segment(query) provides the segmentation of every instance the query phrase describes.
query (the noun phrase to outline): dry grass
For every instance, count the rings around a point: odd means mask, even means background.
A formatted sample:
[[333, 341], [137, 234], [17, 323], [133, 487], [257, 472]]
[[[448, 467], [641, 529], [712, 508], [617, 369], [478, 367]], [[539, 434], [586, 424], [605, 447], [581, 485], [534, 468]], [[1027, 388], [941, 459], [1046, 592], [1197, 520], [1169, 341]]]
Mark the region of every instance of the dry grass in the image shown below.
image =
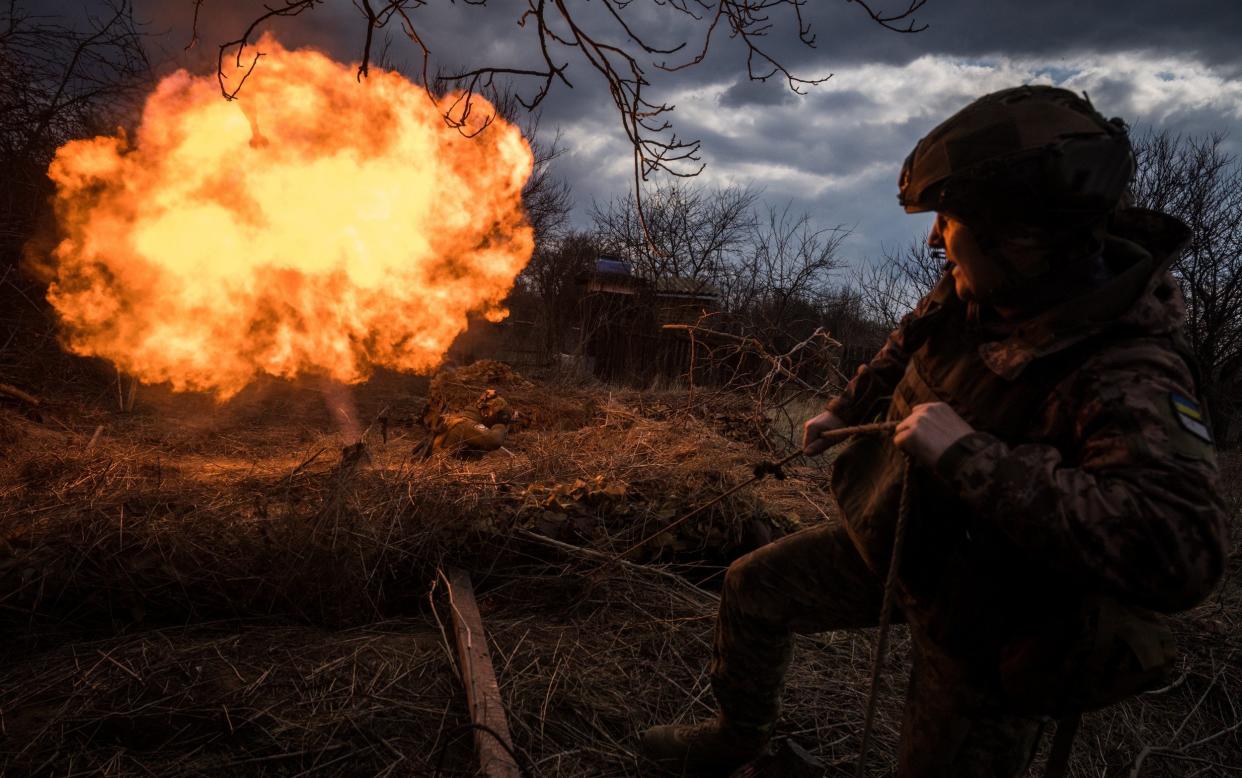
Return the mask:
[[[565, 582], [559, 555], [515, 538], [525, 528], [614, 552], [703, 498], [746, 477], [753, 453], [654, 396], [626, 403], [598, 388], [514, 384], [505, 391], [530, 420], [505, 449], [478, 460], [412, 456], [420, 433], [408, 424], [422, 399], [395, 386], [368, 386], [357, 394], [363, 425], [385, 405], [392, 422], [387, 444], [373, 428], [366, 461], [350, 461], [316, 390], [262, 393], [226, 407], [156, 396], [135, 415], [113, 414], [68, 402], [51, 405], [40, 424], [3, 409], [4, 455], [0, 462], [0, 627], [12, 636], [0, 674], [0, 763], [11, 772], [87, 772], [296, 773], [300, 768], [352, 774], [430, 769], [428, 760], [463, 716], [427, 595], [440, 567], [451, 562], [474, 572], [501, 655], [522, 649], [503, 645], [512, 619], [529, 620]], [[811, 485], [788, 482], [737, 495], [646, 556], [680, 559], [688, 572], [710, 552], [718, 559], [696, 573], [709, 578], [757, 518], [766, 526], [793, 526], [792, 514]], [[525, 608], [493, 608], [490, 592], [510, 592], [518, 582], [535, 586]], [[465, 741], [446, 761], [459, 769], [471, 761]], [[661, 617], [700, 625], [707, 611]], [[524, 679], [515, 666], [504, 676], [506, 689]], [[539, 662], [521, 665], [537, 677]]]
[[[261, 388], [221, 409], [205, 401], [143, 393], [137, 413], [122, 416], [68, 400], [51, 403], [41, 424], [0, 409], [0, 628], [9, 636], [0, 666], [0, 773], [16, 775], [432, 775], [442, 759], [444, 775], [473, 774], [464, 706], [440, 623], [448, 618], [434, 585], [439, 567], [455, 563], [473, 574], [517, 745], [535, 775], [648, 775], [633, 751], [635, 732], [651, 723], [694, 719], [710, 709], [705, 673], [714, 595], [662, 571], [684, 572], [710, 590], [723, 564], [757, 526], [785, 528], [822, 519], [812, 503], [827, 503], [818, 469], [743, 492], [634, 559], [674, 566], [620, 567], [528, 541], [530, 529], [572, 544], [613, 552], [746, 476], [758, 455], [730, 425], [746, 408], [685, 409], [683, 395], [618, 393], [588, 383], [545, 385], [500, 378], [504, 391], [530, 421], [503, 450], [476, 460], [412, 457], [419, 433], [412, 425], [427, 385], [383, 376], [354, 394], [363, 428], [386, 407], [391, 423], [386, 444], [372, 427], [367, 461], [350, 460], [317, 388]], [[1088, 717], [1073, 767], [1075, 776], [1126, 775], [1140, 757], [1144, 776], [1229, 775], [1242, 760], [1237, 721], [1240, 564], [1235, 554], [1219, 597], [1177, 621], [1186, 648], [1184, 676], [1175, 687]], [[871, 636], [844, 633], [802, 640], [789, 686], [783, 727], [842, 773], [857, 751]], [[904, 631], [900, 628], [884, 686], [875, 761], [877, 769], [894, 753], [906, 664]], [[1233, 505], [1239, 506], [1239, 460], [1231, 458]], [[474, 392], [483, 376], [465, 376], [462, 392]]]

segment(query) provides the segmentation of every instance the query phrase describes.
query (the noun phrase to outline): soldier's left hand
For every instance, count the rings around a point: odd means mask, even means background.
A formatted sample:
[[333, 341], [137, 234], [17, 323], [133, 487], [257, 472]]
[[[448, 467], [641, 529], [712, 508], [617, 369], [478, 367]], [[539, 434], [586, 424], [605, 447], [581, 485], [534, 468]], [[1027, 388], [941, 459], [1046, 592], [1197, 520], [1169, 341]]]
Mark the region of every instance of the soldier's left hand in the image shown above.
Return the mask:
[[928, 466], [934, 466], [946, 450], [963, 437], [974, 432], [974, 428], [964, 420], [946, 403], [935, 402], [916, 405], [908, 416], [898, 424], [894, 437], [894, 443], [921, 464]]

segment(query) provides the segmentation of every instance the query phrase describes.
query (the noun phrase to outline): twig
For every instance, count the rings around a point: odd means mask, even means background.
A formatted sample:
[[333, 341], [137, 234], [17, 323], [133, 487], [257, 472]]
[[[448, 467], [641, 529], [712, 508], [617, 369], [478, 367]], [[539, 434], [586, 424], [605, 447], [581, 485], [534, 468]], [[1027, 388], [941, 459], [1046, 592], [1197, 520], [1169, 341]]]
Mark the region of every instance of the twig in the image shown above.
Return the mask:
[[1165, 744], [1160, 746], [1145, 745], [1135, 758], [1130, 774], [1130, 778], [1138, 778], [1142, 766], [1147, 757], [1154, 755], [1169, 757], [1184, 756], [1186, 750], [1202, 742], [1208, 742], [1220, 735], [1236, 729], [1242, 725], [1242, 721], [1236, 722], [1233, 726], [1202, 740], [1174, 749], [1172, 745], [1219, 681], [1226, 670], [1223, 666], [1215, 675]]
[[515, 533], [527, 539], [571, 554], [612, 563], [614, 562], [627, 569], [646, 574], [656, 575], [692, 592], [696, 595], [718, 600], [718, 595], [696, 586], [685, 578], [656, 566], [639, 564], [623, 559], [617, 559], [612, 555], [560, 541], [530, 530], [520, 529]]

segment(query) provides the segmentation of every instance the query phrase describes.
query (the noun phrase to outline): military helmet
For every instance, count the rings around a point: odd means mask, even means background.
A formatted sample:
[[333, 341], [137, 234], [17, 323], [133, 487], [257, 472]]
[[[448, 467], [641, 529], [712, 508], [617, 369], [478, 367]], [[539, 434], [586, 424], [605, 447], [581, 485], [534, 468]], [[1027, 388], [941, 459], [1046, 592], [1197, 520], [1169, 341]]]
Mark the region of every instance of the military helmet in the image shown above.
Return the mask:
[[476, 407], [482, 419], [483, 423], [489, 426], [497, 424], [509, 424], [512, 419], [512, 412], [507, 401], [493, 389], [488, 389], [483, 392], [476, 402]]
[[1024, 222], [1097, 220], [1117, 207], [1133, 175], [1135, 163], [1125, 123], [1119, 119], [1105, 119], [1086, 98], [1064, 89], [1047, 86], [1021, 86], [984, 95], [953, 115], [920, 140], [905, 161], [899, 180], [899, 201], [908, 213], [942, 211], [961, 217], [970, 215], [1009, 216]]

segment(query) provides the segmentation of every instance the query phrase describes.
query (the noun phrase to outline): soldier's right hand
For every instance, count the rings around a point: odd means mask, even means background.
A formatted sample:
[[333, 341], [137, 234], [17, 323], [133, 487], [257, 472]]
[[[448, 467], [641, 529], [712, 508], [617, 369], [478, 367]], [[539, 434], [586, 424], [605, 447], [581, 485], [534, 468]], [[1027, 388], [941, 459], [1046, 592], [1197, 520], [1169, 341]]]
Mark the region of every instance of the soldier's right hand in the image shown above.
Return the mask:
[[830, 411], [826, 411], [804, 422], [803, 451], [807, 456], [816, 456], [829, 448], [831, 443], [820, 438], [824, 432], [846, 426], [844, 422]]

